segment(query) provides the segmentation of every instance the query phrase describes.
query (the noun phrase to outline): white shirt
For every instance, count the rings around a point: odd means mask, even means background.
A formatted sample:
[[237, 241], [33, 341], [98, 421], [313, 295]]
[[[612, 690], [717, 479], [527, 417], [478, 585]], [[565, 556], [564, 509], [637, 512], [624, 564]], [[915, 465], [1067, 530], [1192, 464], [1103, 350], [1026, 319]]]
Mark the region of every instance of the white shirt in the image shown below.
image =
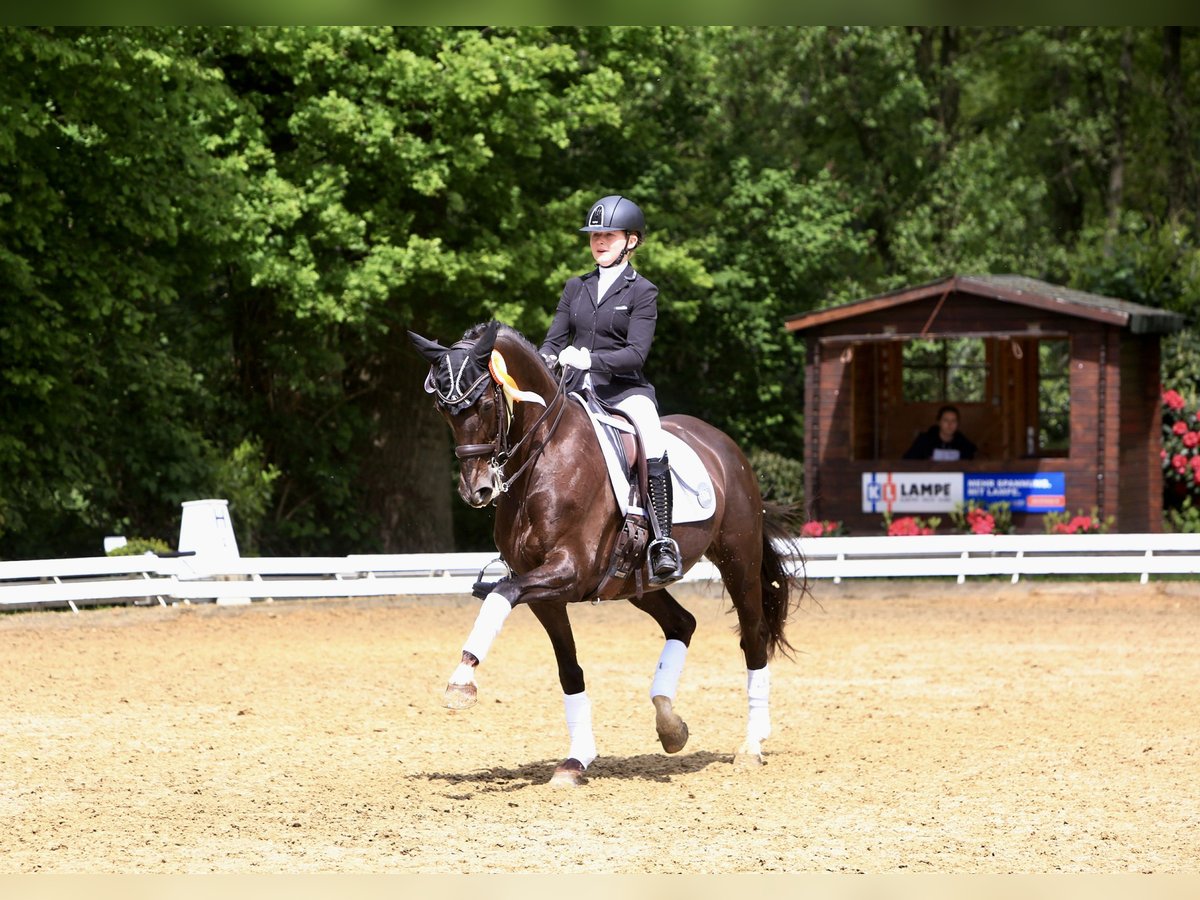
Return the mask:
[[614, 266], [606, 268], [598, 267], [599, 279], [595, 304], [598, 305], [600, 300], [608, 290], [629, 265], [627, 261], [619, 266]]

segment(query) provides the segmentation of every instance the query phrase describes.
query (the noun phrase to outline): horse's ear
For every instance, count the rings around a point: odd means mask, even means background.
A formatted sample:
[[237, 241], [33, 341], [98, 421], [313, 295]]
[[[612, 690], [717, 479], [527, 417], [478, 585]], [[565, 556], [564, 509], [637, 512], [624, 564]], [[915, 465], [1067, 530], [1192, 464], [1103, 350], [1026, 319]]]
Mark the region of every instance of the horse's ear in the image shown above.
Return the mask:
[[420, 354], [424, 357], [432, 364], [437, 363], [447, 351], [447, 348], [442, 347], [438, 342], [429, 340], [409, 330], [407, 333], [410, 340]]
[[480, 367], [487, 368], [495, 342], [500, 323], [492, 320], [486, 327], [476, 342], [471, 352], [473, 358]]

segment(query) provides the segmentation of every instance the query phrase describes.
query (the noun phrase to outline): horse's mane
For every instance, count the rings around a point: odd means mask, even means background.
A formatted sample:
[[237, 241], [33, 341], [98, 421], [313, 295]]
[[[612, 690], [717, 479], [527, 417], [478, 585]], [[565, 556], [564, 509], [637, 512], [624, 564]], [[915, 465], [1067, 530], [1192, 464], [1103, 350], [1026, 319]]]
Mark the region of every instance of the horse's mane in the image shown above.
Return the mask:
[[[537, 355], [537, 347], [520, 332], [507, 324], [499, 323], [497, 337], [504, 335], [517, 342], [532, 355]], [[462, 336], [462, 341], [473, 341], [478, 339], [492, 322], [488, 321], [476, 324], [470, 327]]]

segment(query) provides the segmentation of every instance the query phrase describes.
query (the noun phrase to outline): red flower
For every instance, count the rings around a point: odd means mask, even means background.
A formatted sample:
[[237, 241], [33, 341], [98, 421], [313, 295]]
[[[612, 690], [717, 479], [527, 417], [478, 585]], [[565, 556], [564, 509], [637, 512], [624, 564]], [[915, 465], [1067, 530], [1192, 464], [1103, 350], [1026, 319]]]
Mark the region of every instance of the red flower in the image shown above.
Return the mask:
[[1193, 470], [1200, 469], [1200, 456], [1192, 456], [1189, 461], [1189, 464]]
[[1184, 398], [1179, 393], [1174, 390], [1168, 390], [1163, 392], [1162, 397], [1163, 404], [1174, 410], [1179, 410], [1183, 408], [1185, 404]]
[[993, 534], [995, 525], [994, 519], [991, 515], [985, 514], [976, 517], [971, 523], [971, 528], [973, 533], [978, 534]]
[[1160, 451], [1160, 456], [1163, 461], [1165, 461], [1166, 460], [1168, 455], [1166, 450], [1164, 449]]
[[921, 533], [917, 525], [916, 520], [912, 517], [904, 517], [894, 520], [890, 523], [888, 531], [888, 536], [910, 536], [917, 535]]
[[1189, 430], [1186, 422], [1182, 420], [1177, 420], [1172, 427], [1172, 432], [1176, 435], [1182, 435]]
[[1093, 519], [1088, 516], [1079, 515], [1072, 518], [1069, 524], [1070, 533], [1076, 533], [1079, 531], [1087, 532], [1093, 527], [1094, 523]]
[[823, 523], [816, 521], [809, 521], [804, 524], [801, 529], [801, 537], [819, 537], [823, 535], [825, 529]]
[[1181, 473], [1185, 471], [1188, 465], [1187, 457], [1182, 454], [1175, 454], [1172, 458], [1172, 466], [1176, 471]]
[[1186, 448], [1193, 448], [1200, 444], [1200, 432], [1188, 431], [1182, 436], [1182, 442]]

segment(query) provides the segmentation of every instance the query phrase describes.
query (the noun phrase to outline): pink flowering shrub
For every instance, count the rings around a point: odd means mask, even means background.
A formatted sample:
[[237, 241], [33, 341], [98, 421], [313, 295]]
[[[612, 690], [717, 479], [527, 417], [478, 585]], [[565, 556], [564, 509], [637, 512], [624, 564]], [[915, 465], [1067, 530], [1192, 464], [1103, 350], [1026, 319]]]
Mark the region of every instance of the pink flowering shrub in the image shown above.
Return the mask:
[[1181, 394], [1173, 390], [1167, 390], [1162, 393], [1162, 423], [1163, 446], [1160, 456], [1163, 470], [1165, 497], [1165, 507], [1174, 508], [1181, 506], [1184, 499], [1190, 497], [1193, 503], [1200, 501], [1200, 413], [1194, 405], [1190, 406]]
[[889, 513], [885, 513], [883, 517], [884, 530], [888, 536], [906, 536], [933, 535], [941, 521], [939, 517], [931, 517], [924, 519], [914, 516], [906, 516], [894, 519]]
[[848, 532], [842, 522], [833, 520], [812, 520], [805, 523], [800, 530], [801, 537], [828, 537], [844, 535]]
[[966, 505], [959, 504], [951, 514], [951, 521], [956, 531], [971, 534], [1011, 534], [1013, 530], [1010, 504], [1006, 502], [998, 502], [984, 506], [975, 501], [969, 501]]
[[1114, 516], [1109, 516], [1102, 519], [1094, 508], [1089, 516], [1081, 512], [1073, 515], [1069, 512], [1057, 513], [1048, 513], [1043, 517], [1046, 534], [1098, 534], [1107, 533], [1115, 521]]

